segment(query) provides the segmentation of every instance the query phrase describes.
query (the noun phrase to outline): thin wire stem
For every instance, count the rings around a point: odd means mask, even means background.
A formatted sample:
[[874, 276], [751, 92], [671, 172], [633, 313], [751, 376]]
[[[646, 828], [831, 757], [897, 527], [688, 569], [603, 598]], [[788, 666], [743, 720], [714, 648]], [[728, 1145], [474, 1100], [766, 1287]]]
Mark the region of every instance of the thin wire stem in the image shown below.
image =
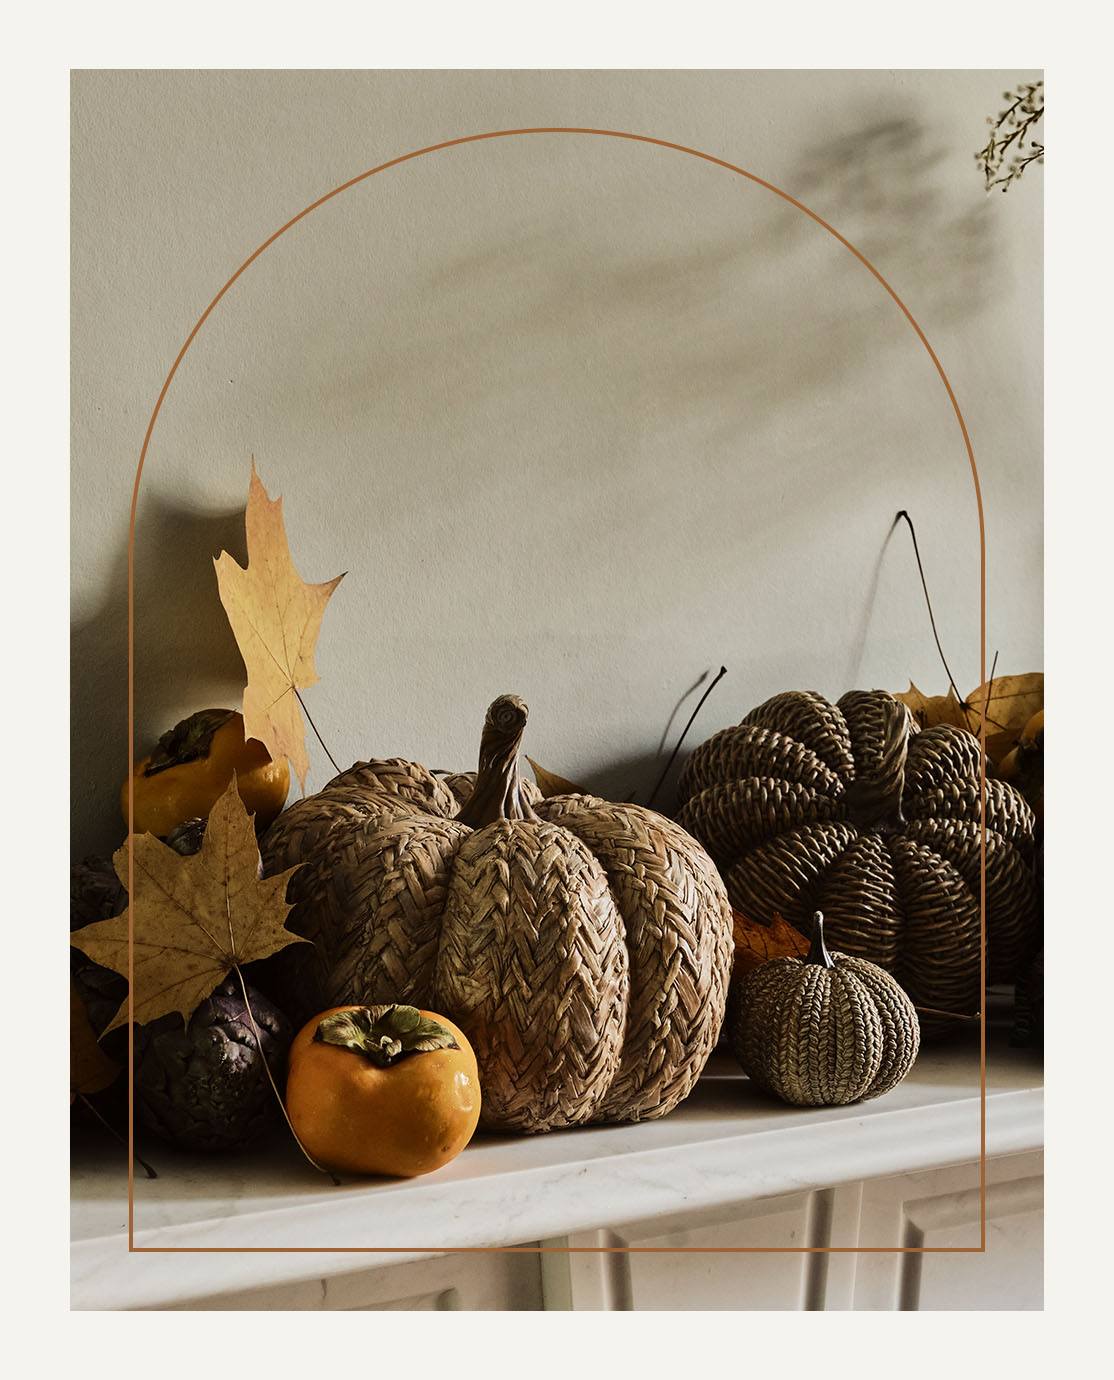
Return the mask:
[[990, 675], [987, 684], [986, 694], [980, 707], [980, 711], [985, 722], [1000, 730], [1005, 730], [1008, 725], [989, 716], [989, 707], [992, 697], [992, 692], [995, 673], [999, 653], [996, 649], [992, 663]]
[[992, 662], [990, 674], [987, 684], [986, 693], [982, 709], [983, 717], [989, 722], [993, 722], [989, 717], [988, 709], [991, 699], [997, 661], [999, 653], [996, 648]]
[[335, 771], [339, 774], [341, 770], [324, 741], [297, 687], [291, 686], [309, 723], [319, 742]]
[[[128, 1142], [109, 1122], [85, 1094], [80, 1092], [76, 1094], [84, 1105], [116, 1141], [127, 1148]], [[138, 1155], [134, 1153], [134, 1158], [141, 1166], [149, 1179], [157, 1179], [158, 1175], [154, 1168]]]
[[680, 736], [661, 774], [648, 799], [647, 808], [651, 807], [670, 770], [687, 735], [705, 702], [715, 687], [727, 672], [727, 668], [721, 665], [720, 670], [702, 695]]
[[285, 1121], [301, 1153], [313, 1168], [330, 1178], [334, 1186], [341, 1187], [341, 1182], [332, 1171], [317, 1162], [310, 1154], [302, 1142], [294, 1128], [286, 1109], [283, 1099], [272, 1074], [264, 1049], [262, 1036], [255, 1019], [247, 993], [247, 987], [239, 963], [234, 963], [233, 968], [240, 983], [245, 1009], [251, 1024], [260, 1057], [267, 1077]]
[[964, 1021], [978, 1021], [980, 1017], [979, 1013], [969, 1014], [952, 1012], [921, 1005], [915, 1005], [915, 1009], [918, 1014]]
[[894, 526], [903, 518], [908, 526], [911, 535], [915, 557], [923, 590], [933, 635], [938, 652], [948, 678], [949, 683], [957, 699], [962, 704], [964, 700], [957, 687], [944, 654], [937, 628], [913, 522], [906, 510], [899, 510], [894, 520]]

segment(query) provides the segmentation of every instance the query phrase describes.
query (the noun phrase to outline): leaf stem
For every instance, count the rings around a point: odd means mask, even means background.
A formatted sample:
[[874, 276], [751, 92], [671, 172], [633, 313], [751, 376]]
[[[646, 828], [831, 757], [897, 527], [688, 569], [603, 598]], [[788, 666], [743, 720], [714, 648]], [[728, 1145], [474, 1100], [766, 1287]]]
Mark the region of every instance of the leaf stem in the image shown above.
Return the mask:
[[894, 526], [903, 519], [908, 526], [911, 535], [914, 552], [936, 647], [948, 678], [949, 683], [958, 701], [963, 704], [963, 697], [958, 690], [944, 654], [937, 628], [913, 522], [906, 510], [901, 510], [895, 515]]
[[[78, 1092], [77, 1096], [85, 1106], [117, 1142], [126, 1147], [128, 1142], [109, 1122], [84, 1093]], [[140, 1164], [149, 1179], [157, 1179], [158, 1175], [151, 1165], [141, 1158], [138, 1154], [134, 1154], [135, 1161]]]
[[727, 668], [721, 665], [720, 670], [701, 697], [678, 739], [676, 744], [647, 801], [647, 808], [651, 807], [668, 774], [687, 735], [705, 702], [715, 687], [727, 672]]
[[332, 755], [324, 741], [297, 687], [291, 686], [312, 729], [335, 771], [339, 774], [341, 769]]
[[310, 1154], [299, 1137], [289, 1117], [282, 1097], [274, 1078], [265, 1053], [262, 1035], [258, 1027], [249, 1001], [246, 984], [240, 965], [234, 962], [233, 967], [239, 981], [245, 1007], [256, 1041], [257, 1048], [268, 1080], [274, 1093], [283, 1117], [299, 1150], [313, 1168], [330, 1178], [334, 1186], [341, 1187], [341, 1182], [333, 1172], [317, 1162]]
[[989, 718], [989, 707], [992, 697], [993, 684], [999, 652], [996, 648], [994, 655], [989, 678], [987, 682], [986, 692], [981, 710], [984, 722], [994, 722], [996, 727], [1000, 728], [1004, 726]]

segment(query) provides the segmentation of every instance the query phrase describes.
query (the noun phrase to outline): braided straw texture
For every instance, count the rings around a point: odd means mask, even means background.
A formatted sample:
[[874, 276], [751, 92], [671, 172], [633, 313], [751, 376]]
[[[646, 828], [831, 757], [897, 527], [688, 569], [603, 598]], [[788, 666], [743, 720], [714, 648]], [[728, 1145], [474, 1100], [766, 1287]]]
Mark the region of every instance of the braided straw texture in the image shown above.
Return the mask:
[[[896, 977], [917, 1004], [960, 1015], [978, 1012], [980, 991], [980, 876], [979, 745], [970, 734], [944, 724], [919, 733], [905, 706], [884, 691], [852, 692], [833, 704], [811, 691], [779, 694], [694, 750], [680, 778], [678, 819], [710, 852], [723, 874], [733, 906], [767, 924], [778, 914], [806, 933], [811, 912], [823, 910], [831, 942], [850, 955], [870, 960]], [[1005, 782], [987, 781], [986, 879], [989, 982], [1012, 981], [1032, 955], [1037, 942], [1038, 912], [1033, 866], [1035, 817], [1019, 793]], [[927, 1017], [921, 1022], [926, 1035], [953, 1030], [956, 1023]]]
[[455, 819], [474, 782], [474, 774], [436, 776], [417, 764], [394, 759], [358, 764], [282, 814], [265, 834], [261, 848], [267, 874], [304, 862], [290, 882], [290, 929], [315, 942], [285, 950], [284, 998], [298, 987], [298, 1015], [341, 1004], [403, 1002], [441, 1011], [460, 1025], [477, 1052], [485, 1127], [533, 1133], [595, 1121], [632, 1121], [665, 1115], [689, 1093], [717, 1040], [724, 1015], [732, 954], [730, 904], [714, 865], [701, 846], [674, 822], [645, 809], [574, 794], [543, 801], [532, 783], [518, 782], [537, 818], [500, 820], [473, 830]]
[[797, 959], [775, 959], [750, 971], [734, 987], [728, 1021], [729, 1036], [737, 1059], [752, 1081], [787, 1102], [803, 1106], [841, 1105], [876, 1097], [896, 1086], [913, 1066], [920, 1043], [919, 1023], [912, 1003], [895, 980], [874, 964], [833, 952], [833, 968]]

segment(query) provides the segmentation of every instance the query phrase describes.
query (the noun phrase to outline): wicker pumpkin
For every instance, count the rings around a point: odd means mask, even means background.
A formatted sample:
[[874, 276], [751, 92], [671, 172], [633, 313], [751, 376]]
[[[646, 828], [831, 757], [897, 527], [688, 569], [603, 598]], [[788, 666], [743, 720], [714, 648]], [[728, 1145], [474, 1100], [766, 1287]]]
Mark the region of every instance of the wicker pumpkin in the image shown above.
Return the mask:
[[316, 1006], [398, 1002], [443, 1011], [464, 1030], [478, 1057], [486, 1127], [532, 1133], [594, 1121], [632, 1121], [664, 1115], [688, 1094], [716, 1042], [724, 1014], [732, 948], [730, 905], [713, 863], [698, 843], [673, 822], [644, 808], [573, 794], [546, 799], [517, 775], [517, 755], [528, 712], [520, 698], [505, 695], [491, 704], [483, 731], [478, 774], [439, 779], [423, 766], [397, 759], [359, 763], [279, 817], [262, 842], [268, 872], [305, 862], [290, 884], [291, 928], [316, 943], [306, 952], [305, 999]]
[[734, 1052], [745, 1072], [760, 1087], [797, 1106], [841, 1105], [877, 1097], [895, 1087], [912, 1068], [921, 1038], [915, 1008], [895, 980], [875, 964], [826, 950], [822, 913], [815, 913], [812, 945], [806, 958], [780, 958], [758, 966], [734, 985], [728, 1027]]
[[[778, 694], [694, 751], [681, 775], [679, 821], [705, 845], [721, 869], [733, 905], [755, 920], [771, 922], [778, 913], [804, 933], [816, 908], [827, 917], [829, 941], [850, 955], [870, 960], [894, 975], [921, 1009], [925, 1033], [954, 1029], [957, 1022], [925, 1017], [923, 1007], [960, 1015], [978, 1012], [980, 995], [980, 748], [974, 736], [943, 724], [919, 732], [907, 708], [885, 691], [847, 693], [834, 705], [814, 692]], [[1033, 867], [1034, 815], [1019, 793], [1003, 781], [986, 781], [986, 893], [989, 981], [1011, 981], [1033, 954], [1039, 930]]]

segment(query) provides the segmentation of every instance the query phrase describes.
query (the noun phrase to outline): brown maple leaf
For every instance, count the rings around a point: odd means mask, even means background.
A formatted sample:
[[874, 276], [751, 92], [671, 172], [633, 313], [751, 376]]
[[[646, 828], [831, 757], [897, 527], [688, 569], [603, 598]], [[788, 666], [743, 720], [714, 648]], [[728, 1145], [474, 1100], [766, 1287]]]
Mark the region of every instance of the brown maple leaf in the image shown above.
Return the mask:
[[894, 694], [896, 698], [907, 706], [919, 728], [924, 729], [941, 724], [948, 724], [970, 731], [976, 731], [978, 718], [968, 703], [959, 699], [953, 687], [945, 695], [927, 696], [911, 682], [908, 691]]
[[244, 569], [225, 551], [214, 561], [220, 597], [244, 661], [248, 679], [243, 698], [244, 737], [262, 742], [276, 761], [286, 757], [291, 762], [304, 793], [309, 764], [298, 691], [318, 682], [313, 656], [325, 606], [343, 575], [322, 584], [306, 584], [292, 562], [284, 526], [281, 498], [270, 500], [253, 462], [245, 517], [248, 563]]
[[554, 773], [546, 770], [527, 755], [526, 759], [533, 771], [536, 782], [543, 798], [567, 794], [586, 794], [583, 788]]
[[802, 958], [809, 952], [809, 940], [777, 913], [769, 925], [758, 922], [732, 907], [735, 950], [735, 974], [741, 975], [775, 958], [791, 957]]
[[[135, 989], [132, 995], [134, 1020], [141, 1024], [173, 1011], [186, 1019], [234, 968], [249, 961], [265, 958], [290, 944], [304, 941], [283, 927], [291, 907], [285, 901], [287, 883], [295, 868], [262, 880], [254, 825], [239, 796], [235, 777], [211, 811], [199, 853], [182, 856], [151, 834], [131, 835], [135, 887], [127, 910], [117, 917], [89, 925], [71, 934], [71, 942], [96, 962], [127, 977], [129, 913], [133, 919]], [[128, 881], [128, 847], [127, 843], [114, 856], [114, 866], [125, 887]], [[128, 1022], [128, 1003], [126, 999], [106, 1030]]]

